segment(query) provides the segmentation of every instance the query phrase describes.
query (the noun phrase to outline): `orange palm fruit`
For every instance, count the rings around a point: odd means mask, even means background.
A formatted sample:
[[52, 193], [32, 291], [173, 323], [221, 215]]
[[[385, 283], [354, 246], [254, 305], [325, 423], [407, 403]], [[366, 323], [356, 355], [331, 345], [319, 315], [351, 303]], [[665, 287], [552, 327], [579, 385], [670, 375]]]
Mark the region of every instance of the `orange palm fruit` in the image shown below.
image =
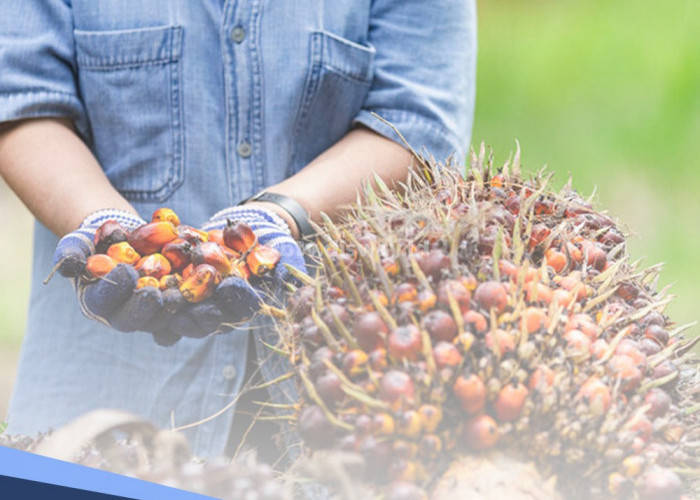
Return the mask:
[[88, 257], [86, 263], [86, 270], [89, 276], [96, 278], [105, 276], [119, 263], [113, 259], [113, 258], [105, 254], [95, 254]]
[[141, 257], [131, 245], [126, 241], [122, 241], [111, 245], [107, 250], [106, 254], [113, 258], [115, 261], [132, 265], [136, 264]]
[[163, 207], [156, 210], [152, 215], [152, 222], [162, 221], [166, 221], [171, 222], [175, 226], [180, 226], [180, 220], [177, 214], [170, 208]]
[[245, 253], [251, 250], [257, 243], [257, 237], [248, 224], [241, 221], [231, 221], [229, 220], [226, 227], [223, 230], [223, 236], [226, 246], [240, 253]]
[[176, 273], [174, 274], [168, 274], [164, 276], [159, 279], [159, 289], [164, 290], [170, 288], [179, 288], [182, 281], [182, 277]]
[[171, 222], [165, 221], [158, 221], [145, 224], [135, 229], [129, 234], [128, 241], [131, 245], [139, 254], [144, 255], [152, 254], [160, 251], [164, 245], [174, 240], [178, 237], [178, 229]]
[[274, 248], [263, 245], [256, 245], [245, 258], [245, 260], [252, 273], [257, 276], [262, 276], [274, 268], [280, 260], [281, 256], [279, 252]]
[[190, 263], [182, 269], [181, 273], [182, 279], [186, 279], [190, 276], [193, 271], [195, 266], [191, 263]]
[[191, 261], [190, 253], [192, 246], [189, 242], [182, 238], [176, 238], [163, 246], [160, 253], [166, 257], [171, 264], [172, 268], [177, 271], [180, 271], [186, 267]]
[[442, 410], [440, 406], [432, 404], [423, 404], [418, 409], [418, 414], [420, 415], [421, 419], [422, 428], [424, 432], [431, 433], [435, 432], [443, 418]]
[[607, 412], [611, 406], [612, 400], [611, 392], [607, 385], [596, 376], [592, 376], [582, 385], [576, 397], [577, 400], [582, 400], [590, 409], [594, 415], [601, 415]]
[[160, 284], [158, 279], [153, 276], [147, 276], [141, 276], [137, 281], [135, 289], [139, 289], [150, 286], [158, 289]]
[[558, 273], [562, 272], [566, 268], [567, 264], [567, 259], [565, 254], [555, 248], [551, 247], [545, 252], [546, 264], [554, 269]]
[[159, 253], [152, 253], [154, 254], [147, 255], [141, 258], [134, 266], [141, 276], [152, 276], [158, 280], [164, 276], [169, 274], [172, 270], [171, 264], [166, 257]]
[[493, 408], [496, 414], [497, 419], [502, 422], [510, 422], [515, 420], [520, 416], [523, 406], [528, 394], [528, 390], [521, 382], [514, 382], [506, 385], [502, 388], [493, 404]]
[[199, 302], [209, 297], [213, 292], [220, 280], [220, 275], [214, 267], [208, 264], [201, 264], [192, 270], [192, 271], [182, 282], [179, 289], [185, 299], [190, 302]]
[[181, 225], [177, 227], [179, 237], [191, 243], [201, 242], [208, 241], [208, 233], [199, 229], [186, 225]]
[[208, 240], [209, 241], [216, 243], [220, 245], [225, 246], [225, 243], [223, 237], [223, 229], [212, 229], [207, 232]]
[[547, 326], [547, 314], [543, 309], [536, 307], [528, 307], [523, 312], [521, 319], [521, 330], [527, 332], [528, 334], [533, 333], [541, 328]]
[[486, 414], [482, 414], [469, 419], [466, 423], [464, 429], [464, 439], [467, 446], [473, 450], [482, 451], [490, 448], [494, 446], [499, 439], [498, 425], [493, 418]]
[[460, 401], [462, 409], [468, 413], [473, 414], [479, 412], [484, 406], [486, 402], [486, 388], [481, 378], [474, 374], [468, 375], [460, 375], [453, 385], [453, 391]]
[[248, 265], [245, 260], [239, 259], [232, 259], [232, 265], [231, 274], [242, 278], [247, 281], [249, 280], [252, 273]]
[[201, 264], [208, 264], [212, 266], [225, 277], [231, 273], [231, 262], [229, 258], [223, 250], [221, 246], [213, 242], [207, 241], [205, 242], [197, 243], [193, 245], [191, 253], [191, 260], [194, 265], [197, 266]]

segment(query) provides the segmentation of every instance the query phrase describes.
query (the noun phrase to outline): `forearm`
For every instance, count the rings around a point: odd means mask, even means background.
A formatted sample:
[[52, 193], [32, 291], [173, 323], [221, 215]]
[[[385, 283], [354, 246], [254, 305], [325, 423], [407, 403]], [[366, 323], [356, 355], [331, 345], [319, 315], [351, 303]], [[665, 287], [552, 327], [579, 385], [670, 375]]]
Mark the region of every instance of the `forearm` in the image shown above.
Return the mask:
[[[269, 191], [289, 196], [299, 202], [309, 213], [312, 220], [318, 221], [322, 212], [333, 218], [338, 216], [347, 205], [355, 201], [359, 188], [376, 173], [389, 185], [406, 179], [413, 156], [406, 148], [364, 127], [353, 129], [343, 138], [295, 175], [274, 186], [269, 187]], [[289, 221], [285, 213], [279, 213]], [[292, 222], [292, 231], [296, 230]]]
[[96, 210], [107, 208], [117, 208], [136, 214], [135, 210], [112, 186], [93, 155], [77, 135], [69, 121], [57, 119], [33, 119], [0, 126], [0, 174], [37, 219], [60, 237], [77, 228], [85, 217]]

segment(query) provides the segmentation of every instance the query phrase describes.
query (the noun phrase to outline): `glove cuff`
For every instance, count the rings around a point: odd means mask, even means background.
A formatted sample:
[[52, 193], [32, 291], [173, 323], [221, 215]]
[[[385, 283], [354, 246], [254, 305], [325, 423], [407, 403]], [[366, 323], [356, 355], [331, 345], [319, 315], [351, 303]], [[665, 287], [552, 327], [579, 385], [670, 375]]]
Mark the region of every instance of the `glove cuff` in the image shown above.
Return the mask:
[[100, 209], [87, 216], [83, 221], [80, 227], [81, 229], [88, 228], [92, 228], [97, 229], [105, 222], [109, 220], [114, 220], [127, 229], [134, 229], [137, 227], [146, 223], [142, 218], [130, 212], [118, 209]]
[[225, 225], [227, 220], [244, 222], [249, 225], [260, 223], [261, 218], [265, 221], [278, 227], [280, 231], [291, 237], [291, 231], [287, 223], [277, 214], [269, 210], [262, 208], [248, 208], [239, 206], [229, 207], [218, 212], [213, 215], [208, 223], [201, 228], [206, 231]]

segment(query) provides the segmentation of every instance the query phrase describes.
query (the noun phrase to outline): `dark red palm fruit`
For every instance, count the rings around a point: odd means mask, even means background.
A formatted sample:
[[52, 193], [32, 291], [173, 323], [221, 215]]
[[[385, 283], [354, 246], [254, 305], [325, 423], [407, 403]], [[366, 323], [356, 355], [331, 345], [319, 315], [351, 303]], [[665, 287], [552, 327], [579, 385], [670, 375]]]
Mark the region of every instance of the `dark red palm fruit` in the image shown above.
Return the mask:
[[159, 253], [154, 253], [140, 258], [134, 267], [139, 273], [140, 276], [151, 276], [157, 279], [159, 279], [169, 274], [172, 270], [171, 264], [166, 257]]
[[588, 240], [581, 241], [582, 250], [587, 257], [587, 264], [600, 272], [604, 269], [607, 262], [607, 253], [600, 247], [598, 243]]
[[542, 223], [537, 223], [532, 226], [532, 228], [528, 245], [529, 245], [530, 250], [534, 249], [538, 245], [544, 242], [549, 235], [550, 235], [551, 231], [547, 225]]
[[464, 283], [459, 280], [451, 279], [444, 279], [446, 280], [441, 280], [438, 286], [437, 301], [438, 303], [448, 307], [450, 306], [450, 294], [456, 302], [459, 308], [462, 313], [466, 312], [469, 308], [471, 300], [471, 293]]
[[223, 238], [226, 246], [242, 254], [252, 250], [253, 247], [257, 245], [257, 237], [249, 225], [241, 221], [232, 221], [228, 220], [226, 226], [223, 230]]
[[555, 210], [555, 204], [551, 199], [541, 196], [534, 202], [534, 210], [536, 215], [549, 215], [553, 214]]
[[431, 277], [435, 280], [439, 278], [443, 271], [449, 271], [451, 263], [449, 256], [441, 248], [436, 248], [426, 252], [417, 252], [415, 255], [416, 262], [425, 275]]
[[436, 365], [439, 369], [447, 367], [455, 367], [459, 366], [463, 359], [463, 356], [453, 343], [444, 341], [438, 341], [433, 347], [433, 356]]
[[258, 244], [245, 256], [245, 261], [254, 276], [262, 276], [273, 270], [281, 258], [281, 254], [277, 249], [264, 245]]
[[467, 310], [463, 315], [463, 320], [465, 328], [475, 333], [483, 333], [487, 330], [488, 326], [488, 322], [485, 316], [477, 311], [473, 310]]
[[181, 238], [176, 238], [176, 239], [164, 245], [161, 252], [170, 262], [172, 267], [175, 271], [180, 271], [186, 267], [191, 262], [190, 253], [192, 246], [189, 242]]
[[683, 483], [677, 474], [671, 470], [655, 465], [651, 465], [640, 477], [636, 484], [636, 490], [640, 500], [678, 500], [682, 499]]
[[662, 350], [663, 346], [657, 341], [653, 339], [645, 337], [639, 340], [640, 349], [645, 353], [648, 357], [658, 353]]
[[463, 436], [464, 442], [468, 448], [477, 451], [483, 451], [493, 447], [497, 443], [499, 436], [498, 425], [492, 417], [486, 414], [481, 414], [471, 418], [464, 424]]
[[314, 287], [310, 286], [304, 286], [290, 296], [288, 303], [288, 309], [292, 315], [293, 319], [298, 322], [309, 315], [315, 302], [316, 294]]
[[382, 436], [376, 437], [370, 434], [362, 438], [360, 445], [359, 450], [365, 460], [365, 472], [369, 481], [382, 482], [386, 482], [387, 478], [387, 472], [392, 454], [392, 441], [387, 439]]
[[504, 202], [504, 207], [510, 211], [513, 215], [518, 215], [520, 211], [521, 200], [519, 195], [513, 194], [508, 197]]
[[330, 362], [332, 363], [335, 357], [335, 353], [329, 346], [321, 346], [312, 353], [310, 357], [309, 370], [309, 374], [313, 380], [327, 371], [327, 363]]
[[231, 263], [221, 246], [213, 242], [205, 241], [207, 242], [196, 243], [192, 246], [190, 254], [191, 262], [196, 266], [203, 264], [208, 264], [212, 266], [225, 277], [231, 273]]
[[415, 394], [415, 387], [412, 378], [405, 372], [397, 370], [390, 370], [383, 375], [380, 381], [380, 385], [379, 389], [382, 399], [390, 404], [393, 409], [399, 409], [413, 402]]
[[645, 395], [644, 403], [650, 406], [646, 413], [646, 414], [651, 420], [664, 416], [670, 409], [672, 401], [667, 392], [660, 388], [653, 388]]
[[508, 302], [508, 294], [504, 285], [497, 281], [486, 281], [478, 285], [474, 293], [474, 300], [482, 310], [489, 311], [493, 308], [497, 314], [502, 314], [506, 309]]
[[110, 246], [123, 241], [127, 241], [128, 235], [128, 231], [120, 224], [114, 220], [107, 220], [95, 231], [94, 239], [95, 249], [96, 253], [105, 253]]
[[614, 247], [624, 242], [624, 237], [618, 230], [614, 228], [610, 228], [598, 238], [598, 242], [608, 248]]
[[455, 338], [458, 332], [458, 327], [452, 315], [441, 309], [434, 309], [426, 314], [421, 320], [421, 327], [427, 331], [433, 341], [443, 341], [450, 342]]
[[473, 414], [482, 410], [486, 402], [486, 388], [481, 378], [474, 374], [460, 375], [455, 381], [453, 385], [453, 391], [459, 400], [463, 410], [469, 414]]
[[326, 404], [333, 407], [339, 403], [344, 399], [345, 394], [341, 386], [342, 384], [341, 380], [337, 375], [330, 371], [326, 371], [326, 372], [317, 377], [314, 385], [318, 394]]
[[398, 360], [404, 360], [415, 361], [422, 351], [422, 337], [419, 328], [412, 324], [399, 326], [391, 330], [387, 338], [387, 350], [390, 356]]
[[352, 331], [356, 341], [361, 348], [368, 352], [384, 346], [386, 336], [389, 332], [389, 329], [379, 313], [375, 311], [371, 311], [360, 314], [356, 317], [354, 322]]
[[520, 415], [526, 399], [528, 395], [528, 390], [521, 382], [512, 382], [507, 384], [500, 390], [496, 399], [493, 403], [493, 408], [496, 414], [497, 419], [501, 422], [510, 422], [516, 420]]
[[669, 333], [663, 326], [656, 324], [649, 324], [644, 330], [644, 336], [654, 340], [662, 346], [666, 346], [668, 342], [669, 338]]
[[333, 439], [335, 434], [335, 427], [328, 419], [321, 408], [315, 405], [310, 405], [303, 408], [298, 417], [298, 429], [301, 436], [309, 447], [313, 449], [329, 448], [333, 443]]
[[616, 294], [626, 301], [632, 303], [639, 295], [639, 288], [633, 283], [626, 282], [620, 284], [616, 290]]

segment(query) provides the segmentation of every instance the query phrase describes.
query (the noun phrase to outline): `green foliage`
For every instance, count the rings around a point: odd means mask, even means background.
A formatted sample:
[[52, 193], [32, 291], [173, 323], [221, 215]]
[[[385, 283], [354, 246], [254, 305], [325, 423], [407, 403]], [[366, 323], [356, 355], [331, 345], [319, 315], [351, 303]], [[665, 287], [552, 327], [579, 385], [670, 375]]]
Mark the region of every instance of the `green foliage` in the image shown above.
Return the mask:
[[514, 151], [516, 137], [521, 143], [524, 169], [534, 171], [546, 164], [557, 173], [555, 180], [562, 185], [571, 174], [574, 187], [586, 195], [596, 190], [596, 204], [618, 218], [633, 235], [629, 245], [634, 257], [644, 257], [646, 266], [665, 261], [661, 285], [674, 282], [673, 291], [678, 297], [667, 310], [679, 324], [699, 319], [696, 304], [700, 298], [700, 269], [695, 260], [700, 251], [700, 163], [700, 3], [695, 0], [591, 0], [584, 2], [545, 0], [500, 0], [496, 2], [479, 2], [479, 51], [476, 120], [472, 140], [476, 144], [483, 140], [493, 148], [497, 164]]

